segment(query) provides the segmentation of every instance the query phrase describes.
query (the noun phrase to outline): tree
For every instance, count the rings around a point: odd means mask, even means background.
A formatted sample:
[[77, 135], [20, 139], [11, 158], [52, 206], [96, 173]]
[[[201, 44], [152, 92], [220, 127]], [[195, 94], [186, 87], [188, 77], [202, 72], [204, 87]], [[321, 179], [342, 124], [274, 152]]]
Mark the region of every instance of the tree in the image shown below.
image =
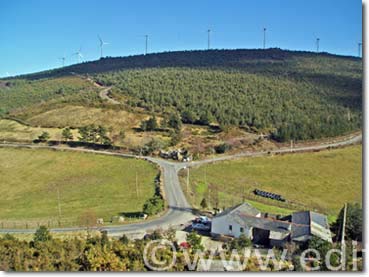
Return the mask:
[[38, 140], [41, 142], [45, 142], [49, 140], [50, 138], [50, 134], [47, 132], [43, 132], [40, 136], [39, 134]]
[[170, 141], [170, 145], [173, 146], [177, 145], [182, 139], [182, 133], [179, 131], [170, 130], [170, 133], [169, 134], [171, 139]]
[[160, 196], [156, 195], [155, 196], [149, 199], [144, 203], [143, 208], [143, 212], [148, 215], [153, 215], [158, 213], [164, 209], [164, 202], [162, 198]]
[[40, 226], [36, 231], [34, 235], [34, 237], [33, 241], [36, 242], [44, 242], [48, 241], [52, 239], [52, 237], [49, 232], [49, 231], [46, 226]]
[[128, 244], [129, 242], [129, 238], [125, 235], [127, 234], [123, 234], [122, 237], [119, 238], [119, 241], [123, 244]]
[[199, 121], [198, 119], [198, 124], [203, 125], [209, 125], [211, 123], [212, 119], [212, 118], [211, 114], [207, 111], [205, 112], [203, 112], [200, 116]]
[[[362, 207], [357, 203], [347, 203], [346, 221], [346, 225], [345, 230], [346, 234], [346, 238], [358, 241], [362, 241], [363, 213]], [[340, 212], [336, 221], [332, 227], [337, 236], [337, 239], [340, 240], [341, 236], [343, 220], [344, 210], [344, 206]]]
[[149, 155], [154, 152], [162, 148], [163, 146], [163, 142], [160, 140], [156, 139], [152, 139], [150, 142], [146, 143], [142, 149], [142, 154], [145, 155]]
[[[308, 243], [308, 244], [307, 248], [317, 250], [320, 254], [320, 256], [321, 260], [319, 261], [320, 265], [320, 270], [324, 270], [322, 271], [328, 270], [325, 258], [329, 250], [333, 249], [333, 245], [329, 242], [321, 239], [317, 237], [313, 237]], [[339, 263], [339, 256], [335, 253], [331, 255], [331, 259], [330, 261], [332, 266], [337, 266]]]
[[141, 129], [144, 131], [153, 131], [157, 129], [158, 127], [158, 125], [157, 120], [155, 115], [154, 115], [147, 120], [143, 121], [142, 121], [141, 125]]
[[168, 122], [168, 126], [178, 131], [181, 130], [182, 124], [180, 116], [176, 113], [172, 113], [169, 118]]
[[252, 245], [252, 241], [243, 234], [242, 234], [237, 238], [233, 239], [230, 244], [230, 248], [231, 250], [235, 249], [241, 251], [239, 250], [244, 250], [245, 248], [253, 246]]
[[186, 241], [190, 244], [191, 248], [193, 251], [200, 250], [204, 250], [204, 248], [201, 242], [201, 236], [197, 234], [197, 232], [193, 230], [192, 232], [188, 233], [186, 237]]
[[225, 153], [225, 152], [230, 150], [231, 148], [231, 146], [230, 145], [226, 143], [222, 143], [222, 144], [215, 146], [214, 149], [216, 152], [216, 153], [220, 154]]
[[107, 132], [108, 132], [106, 128], [100, 125], [96, 126], [92, 124], [93, 125], [90, 125], [79, 128], [79, 133], [80, 135], [79, 140], [85, 142], [97, 144], [95, 143], [99, 143], [103, 145], [111, 145], [111, 141], [107, 134]]
[[197, 118], [197, 116], [193, 112], [189, 110], [185, 110], [181, 115], [182, 121], [184, 123], [192, 124], [196, 122]]
[[62, 134], [62, 138], [66, 141], [73, 140], [73, 135], [70, 128], [65, 128], [64, 130], [63, 128]]
[[100, 125], [97, 128], [96, 133], [97, 139], [100, 144], [105, 145], [111, 145], [112, 143], [110, 139], [107, 134], [107, 129], [104, 127]]
[[208, 206], [207, 202], [205, 198], [203, 198], [200, 204], [200, 205], [202, 208], [203, 209], [207, 208]]

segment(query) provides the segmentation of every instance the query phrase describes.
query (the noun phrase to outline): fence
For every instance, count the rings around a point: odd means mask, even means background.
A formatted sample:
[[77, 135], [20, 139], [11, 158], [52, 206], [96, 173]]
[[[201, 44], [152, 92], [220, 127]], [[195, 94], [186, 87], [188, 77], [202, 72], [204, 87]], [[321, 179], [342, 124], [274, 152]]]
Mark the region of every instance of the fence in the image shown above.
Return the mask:
[[[24, 220], [22, 221], [0, 220], [0, 229], [19, 229], [19, 230], [23, 229], [27, 230], [28, 229], [36, 229], [41, 226], [45, 226], [49, 229], [64, 228], [79, 227], [88, 227], [84, 224], [79, 220], [49, 220], [31, 221], [33, 220], [28, 221]], [[121, 223], [113, 221], [113, 222], [109, 219], [104, 220], [104, 224], [97, 224], [97, 219], [94, 220], [95, 224], [91, 224], [89, 227], [104, 227], [116, 225], [121, 225], [138, 222], [144, 220], [139, 216], [124, 216], [125, 221]]]

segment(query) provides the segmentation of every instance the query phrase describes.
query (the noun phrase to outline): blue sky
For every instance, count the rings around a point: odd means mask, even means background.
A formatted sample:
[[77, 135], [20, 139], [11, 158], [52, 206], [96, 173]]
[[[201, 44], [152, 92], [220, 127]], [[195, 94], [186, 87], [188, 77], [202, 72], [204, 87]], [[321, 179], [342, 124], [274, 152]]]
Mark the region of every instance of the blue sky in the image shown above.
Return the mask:
[[0, 76], [13, 75], [38, 71], [61, 66], [61, 60], [57, 59], [65, 54], [67, 64], [75, 63], [78, 59], [70, 56], [81, 46], [85, 61], [99, 59], [98, 33], [110, 44], [105, 47], [104, 54], [111, 56], [124, 56], [144, 53], [145, 44], [144, 34], [149, 34], [149, 52], [196, 49], [203, 49], [207, 47], [207, 29], [212, 29], [211, 48], [261, 48], [263, 39], [262, 28], [267, 27], [267, 47], [279, 47], [284, 49], [305, 50], [315, 50], [315, 37], [320, 37], [320, 47], [322, 51], [346, 55], [358, 55], [358, 43], [362, 38], [362, 4], [360, 0], [204, 0], [142, 0], [138, 1], [120, 0], [65, 0], [61, 1], [43, 0], [0, 0]]

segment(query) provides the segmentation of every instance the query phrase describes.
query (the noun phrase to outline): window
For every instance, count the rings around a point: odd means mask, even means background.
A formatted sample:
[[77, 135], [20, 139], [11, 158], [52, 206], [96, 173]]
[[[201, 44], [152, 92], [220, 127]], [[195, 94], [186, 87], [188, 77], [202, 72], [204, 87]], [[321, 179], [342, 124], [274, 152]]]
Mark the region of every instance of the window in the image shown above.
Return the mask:
[[232, 225], [229, 225], [229, 231], [232, 231]]
[[240, 227], [240, 233], [244, 233], [244, 228], [242, 227]]

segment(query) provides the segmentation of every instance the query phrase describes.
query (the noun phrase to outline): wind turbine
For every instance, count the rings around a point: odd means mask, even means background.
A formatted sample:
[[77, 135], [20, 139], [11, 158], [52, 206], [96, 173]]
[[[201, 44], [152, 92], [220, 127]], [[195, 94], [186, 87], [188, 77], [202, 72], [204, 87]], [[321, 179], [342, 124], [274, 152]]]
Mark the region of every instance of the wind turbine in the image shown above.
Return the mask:
[[103, 47], [104, 45], [108, 45], [109, 43], [108, 42], [104, 42], [100, 36], [98, 34], [98, 38], [100, 42], [100, 50], [101, 54], [100, 58], [103, 58]]
[[65, 60], [66, 60], [65, 54], [64, 56], [59, 58], [62, 62], [62, 65], [64, 68], [65, 64]]
[[211, 29], [209, 29], [207, 30], [208, 38], [208, 50], [210, 50], [210, 41]]
[[263, 49], [267, 48], [266, 47], [266, 32], [267, 30], [264, 26], [263, 31]]
[[316, 51], [318, 54], [319, 50], [320, 38], [316, 38]]
[[83, 57], [82, 53], [81, 52], [81, 46], [77, 52], [72, 54], [72, 55], [76, 55], [77, 57], [77, 62], [80, 63], [80, 62]]
[[360, 59], [361, 56], [362, 42], [359, 42], [358, 45], [358, 56]]
[[145, 56], [148, 52], [148, 45], [149, 35], [145, 35]]

